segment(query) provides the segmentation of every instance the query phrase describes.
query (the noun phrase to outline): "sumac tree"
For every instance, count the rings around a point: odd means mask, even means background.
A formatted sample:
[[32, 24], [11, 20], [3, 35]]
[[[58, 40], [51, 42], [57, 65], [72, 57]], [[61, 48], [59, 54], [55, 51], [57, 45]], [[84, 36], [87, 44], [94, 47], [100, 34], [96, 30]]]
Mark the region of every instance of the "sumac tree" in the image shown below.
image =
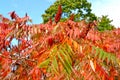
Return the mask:
[[[26, 14], [25, 17], [21, 18], [14, 12], [13, 12], [11, 13], [10, 13], [12, 20], [6, 18], [1, 15], [0, 26], [0, 80], [47, 80], [45, 79], [54, 80], [58, 80], [75, 79], [75, 80], [79, 79], [88, 80], [88, 79], [93, 80], [112, 80], [116, 79], [119, 80], [120, 78], [120, 29], [115, 29], [110, 31], [106, 31], [100, 32], [96, 30], [95, 31], [96, 22], [91, 22], [89, 23], [84, 20], [83, 20], [79, 22], [75, 22], [70, 19], [64, 22], [59, 22], [55, 23], [50, 20], [45, 24], [37, 24], [29, 25], [25, 23], [30, 20], [28, 16]], [[14, 39], [18, 40], [18, 44], [16, 45], [12, 45], [11, 41], [13, 40]]]

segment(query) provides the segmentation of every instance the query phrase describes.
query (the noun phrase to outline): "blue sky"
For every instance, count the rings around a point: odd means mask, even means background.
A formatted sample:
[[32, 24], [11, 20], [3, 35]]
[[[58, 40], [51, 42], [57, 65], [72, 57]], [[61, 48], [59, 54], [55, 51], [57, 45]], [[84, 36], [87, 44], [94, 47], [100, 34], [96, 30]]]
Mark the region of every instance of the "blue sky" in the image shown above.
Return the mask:
[[4, 16], [9, 18], [9, 14], [8, 13], [12, 11], [16, 11], [17, 14], [21, 17], [22, 17], [26, 14], [24, 13], [28, 13], [28, 14], [33, 21], [34, 25], [36, 23], [41, 23], [42, 21], [42, 20], [41, 16], [48, 7], [52, 4], [54, 4], [52, 3], [56, 0], [0, 0], [0, 14], [2, 14]]
[[[1, 0], [0, 3], [0, 14], [4, 15], [4, 16], [9, 18], [9, 17], [8, 13], [12, 11], [16, 11], [17, 14], [22, 17], [23, 16], [24, 16], [26, 12], [27, 12], [30, 17], [33, 21], [34, 25], [36, 23], [42, 23], [42, 18], [41, 16], [48, 7], [56, 1], [57, 0]], [[110, 19], [114, 19], [113, 20], [112, 24], [116, 26], [116, 27], [120, 27], [120, 10], [118, 9], [120, 6], [120, 0], [87, 0], [92, 3], [92, 12], [96, 14], [96, 15], [100, 17], [102, 15], [108, 15]]]
[[92, 12], [96, 14], [96, 15], [100, 17], [102, 15], [108, 15], [109, 18], [113, 20], [112, 24], [116, 26], [115, 27], [119, 28], [118, 27], [120, 28], [120, 8], [119, 10], [120, 6], [120, 0], [87, 0], [92, 3]]

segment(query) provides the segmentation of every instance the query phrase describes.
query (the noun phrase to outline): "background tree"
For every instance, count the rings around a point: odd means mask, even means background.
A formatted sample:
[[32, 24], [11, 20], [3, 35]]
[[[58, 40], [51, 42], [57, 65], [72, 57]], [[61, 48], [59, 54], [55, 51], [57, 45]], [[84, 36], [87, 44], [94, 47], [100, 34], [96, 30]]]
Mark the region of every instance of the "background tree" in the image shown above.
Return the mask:
[[105, 16], [99, 17], [98, 20], [98, 29], [99, 31], [112, 30], [115, 28], [111, 23], [113, 20], [110, 20], [106, 14]]
[[83, 19], [87, 20], [88, 21], [96, 20], [96, 16], [92, 13], [91, 12], [91, 3], [87, 2], [87, 0], [57, 0], [54, 4], [49, 7], [42, 16], [43, 20], [44, 23], [48, 21], [50, 17], [51, 18], [53, 19], [51, 20], [54, 20], [55, 14], [56, 14], [58, 9], [58, 5], [61, 5], [62, 7], [62, 13], [63, 11], [61, 21], [64, 21], [69, 18], [71, 14], [75, 14], [75, 19], [74, 17], [75, 21], [79, 21]]

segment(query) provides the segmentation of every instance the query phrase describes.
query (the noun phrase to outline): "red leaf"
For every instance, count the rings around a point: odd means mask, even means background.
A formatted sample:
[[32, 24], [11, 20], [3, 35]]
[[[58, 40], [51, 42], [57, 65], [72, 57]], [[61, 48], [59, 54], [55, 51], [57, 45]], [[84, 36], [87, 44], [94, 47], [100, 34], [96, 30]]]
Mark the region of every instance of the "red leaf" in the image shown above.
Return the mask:
[[72, 14], [69, 19], [69, 20], [74, 21], [74, 14]]
[[[115, 71], [114, 67], [111, 67], [110, 72], [111, 77], [113, 77], [117, 76], [118, 74], [116, 70]], [[113, 78], [113, 79], [114, 79], [115, 78]]]
[[48, 39], [48, 43], [51, 47], [53, 43], [53, 37], [50, 36]]
[[4, 17], [1, 15], [0, 14], [0, 18], [2, 19], [2, 22], [9, 22], [9, 19]]
[[48, 22], [47, 23], [47, 24], [52, 25], [52, 18], [50, 18]]
[[97, 70], [100, 74], [98, 75], [103, 76], [104, 76], [105, 79], [108, 80], [110, 79], [107, 73], [106, 72], [100, 65], [96, 63], [96, 72]]
[[30, 76], [31, 75], [33, 80], [40, 80], [41, 73], [39, 68], [37, 67], [33, 68], [30, 72]]
[[8, 24], [4, 23], [0, 23], [0, 27], [4, 30], [8, 28]]
[[0, 55], [0, 61], [2, 61], [2, 57]]
[[10, 16], [12, 19], [16, 19], [17, 18], [17, 14], [16, 16], [15, 11], [11, 12], [10, 11]]
[[6, 51], [4, 51], [3, 55], [6, 57], [8, 57], [10, 53]]
[[86, 38], [93, 41], [100, 41], [101, 40], [97, 32], [98, 31], [90, 30], [87, 35]]
[[5, 46], [7, 46], [11, 43], [9, 41], [5, 41]]

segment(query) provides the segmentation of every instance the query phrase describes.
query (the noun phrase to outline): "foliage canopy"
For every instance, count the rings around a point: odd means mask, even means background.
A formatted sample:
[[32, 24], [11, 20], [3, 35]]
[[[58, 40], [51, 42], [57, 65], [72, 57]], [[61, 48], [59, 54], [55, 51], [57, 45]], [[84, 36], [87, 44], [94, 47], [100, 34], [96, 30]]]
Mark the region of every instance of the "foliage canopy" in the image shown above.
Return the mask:
[[86, 21], [91, 21], [96, 20], [96, 16], [92, 13], [91, 12], [91, 5], [88, 1], [87, 3], [87, 0], [56, 0], [56, 2], [48, 8], [42, 16], [43, 18], [44, 23], [47, 22], [51, 17], [53, 21], [55, 16], [56, 12], [57, 14], [58, 7], [57, 9], [58, 5], [61, 5], [62, 7], [62, 14], [61, 21], [64, 21], [68, 19], [71, 15], [72, 14], [76, 15], [74, 16], [75, 18], [74, 17], [75, 20], [73, 21], [79, 21], [83, 19], [88, 20]]
[[98, 18], [99, 23], [98, 24], [98, 30], [101, 31], [109, 30], [113, 30], [115, 27], [111, 24], [112, 20], [109, 19], [108, 16], [103, 16], [100, 18]]

